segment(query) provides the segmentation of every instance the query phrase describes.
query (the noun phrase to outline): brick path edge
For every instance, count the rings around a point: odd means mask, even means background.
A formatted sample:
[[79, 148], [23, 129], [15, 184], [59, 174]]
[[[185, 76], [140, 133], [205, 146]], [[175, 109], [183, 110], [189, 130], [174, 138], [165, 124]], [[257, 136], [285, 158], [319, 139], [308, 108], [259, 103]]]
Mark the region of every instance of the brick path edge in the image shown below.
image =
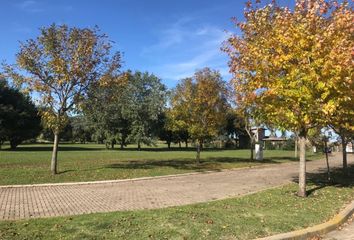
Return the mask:
[[354, 213], [354, 199], [350, 204], [346, 206], [344, 210], [343, 210], [330, 220], [324, 223], [307, 228], [286, 233], [279, 234], [267, 237], [255, 239], [258, 240], [305, 240], [316, 236], [325, 234], [330, 232], [334, 230], [342, 224], [346, 222], [350, 216]]

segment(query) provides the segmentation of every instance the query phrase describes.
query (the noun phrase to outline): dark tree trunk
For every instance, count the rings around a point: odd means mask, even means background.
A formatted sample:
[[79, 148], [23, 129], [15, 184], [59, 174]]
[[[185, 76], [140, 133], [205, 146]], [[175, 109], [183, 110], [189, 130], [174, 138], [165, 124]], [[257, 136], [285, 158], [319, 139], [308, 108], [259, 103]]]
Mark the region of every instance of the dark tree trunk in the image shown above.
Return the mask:
[[188, 148], [188, 140], [185, 140], [185, 148]]
[[11, 150], [15, 150], [16, 148], [19, 144], [19, 142], [17, 140], [13, 139], [11, 139], [10, 142], [10, 148]]
[[181, 150], [181, 141], [178, 141], [179, 147]]
[[124, 147], [124, 142], [122, 140], [120, 144], [120, 149], [123, 149]]
[[298, 196], [302, 197], [306, 197], [307, 193], [306, 195], [306, 134], [304, 133], [299, 136], [299, 148], [300, 152], [299, 167], [299, 187]]
[[347, 157], [346, 146], [347, 144], [345, 136], [341, 135], [343, 136], [340, 136], [342, 141], [342, 152], [343, 166], [343, 170], [346, 175], [348, 172], [347, 161]]
[[114, 149], [114, 146], [115, 144], [113, 140], [111, 143], [111, 149]]
[[168, 148], [169, 150], [171, 147], [171, 142], [169, 141], [167, 142]]
[[51, 171], [52, 175], [54, 175], [58, 173], [57, 168], [58, 162], [57, 157], [59, 141], [59, 134], [60, 133], [56, 132], [54, 134], [54, 141], [52, 154], [51, 163]]
[[138, 144], [138, 149], [140, 152], [141, 148], [141, 144], [139, 139]]

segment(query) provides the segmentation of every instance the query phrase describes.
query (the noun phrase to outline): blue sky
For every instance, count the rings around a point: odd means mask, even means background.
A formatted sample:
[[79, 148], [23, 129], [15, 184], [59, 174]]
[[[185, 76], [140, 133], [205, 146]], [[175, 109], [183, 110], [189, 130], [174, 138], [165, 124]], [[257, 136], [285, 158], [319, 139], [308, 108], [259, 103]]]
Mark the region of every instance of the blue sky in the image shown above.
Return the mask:
[[41, 26], [47, 26], [53, 23], [61, 24], [65, 23], [71, 26], [92, 27], [96, 25], [115, 42], [115, 49], [124, 52], [124, 69], [147, 71], [152, 72], [161, 78], [165, 84], [170, 87], [174, 86], [179, 79], [191, 75], [197, 69], [207, 66], [219, 70], [227, 81], [228, 76], [227, 57], [220, 49], [221, 43], [227, 36], [226, 30], [234, 30], [230, 17], [234, 16], [241, 18], [244, 6], [244, 1], [208, 0], [199, 1], [187, 0], [174, 1], [164, 0], [99, 0], [74, 1], [24, 0], [19, 1], [1, 0], [0, 33], [0, 60], [5, 60], [9, 63], [15, 62], [15, 55], [19, 48], [19, 42], [37, 36]]
[[64, 0], [60, 1], [48, 0], [1, 0], [0, 30], [1, 34], [0, 41], [0, 61], [5, 60], [9, 63], [15, 62], [15, 55], [19, 48], [19, 42], [27, 39], [36, 37], [39, 33], [38, 29], [43, 26], [47, 26], [53, 23], [82, 27], [92, 27], [96, 25], [115, 42], [114, 48], [124, 53], [124, 63], [123, 68], [151, 72], [160, 77], [167, 86], [173, 87], [179, 79], [192, 75], [194, 71], [207, 66], [220, 71], [225, 80], [229, 80], [227, 57], [219, 48], [228, 35], [225, 31], [236, 31], [231, 21], [231, 17], [242, 19], [245, 0], [138, 0]]

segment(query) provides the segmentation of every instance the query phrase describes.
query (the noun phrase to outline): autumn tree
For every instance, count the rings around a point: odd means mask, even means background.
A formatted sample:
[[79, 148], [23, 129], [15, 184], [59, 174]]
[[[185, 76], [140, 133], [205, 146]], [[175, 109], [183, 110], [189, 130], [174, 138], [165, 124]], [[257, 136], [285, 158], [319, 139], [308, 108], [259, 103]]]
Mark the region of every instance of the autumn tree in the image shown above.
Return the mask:
[[[255, 106], [252, 110], [252, 116], [265, 123], [269, 123], [280, 129], [292, 130], [298, 135], [300, 148], [299, 196], [306, 196], [306, 174], [305, 145], [307, 134], [310, 129], [323, 123], [327, 116], [335, 112], [338, 102], [333, 93], [339, 91], [336, 87], [337, 82], [344, 81], [346, 85], [352, 83], [352, 78], [342, 77], [337, 65], [328, 64], [328, 59], [336, 52], [335, 48], [341, 45], [340, 40], [333, 46], [334, 37], [331, 32], [341, 28], [339, 23], [348, 21], [349, 13], [344, 17], [338, 17], [343, 12], [352, 12], [346, 0], [341, 2], [320, 0], [297, 0], [293, 9], [280, 6], [274, 1], [270, 4], [264, 4], [260, 1], [248, 1], [245, 12], [245, 21], [235, 21], [236, 26], [241, 30], [241, 35], [230, 37], [225, 47], [230, 57], [230, 70], [233, 74], [233, 81], [236, 91], [238, 101], [245, 106]], [[352, 63], [347, 55], [343, 53], [346, 62]], [[353, 67], [347, 65], [352, 71]]]
[[347, 1], [345, 1], [339, 5], [331, 12], [332, 18], [326, 32], [327, 36], [326, 40], [326, 44], [322, 44], [329, 54], [323, 62], [324, 68], [324, 77], [332, 80], [326, 84], [330, 91], [325, 96], [331, 103], [330, 108], [325, 110], [326, 124], [330, 126], [340, 137], [342, 142], [343, 166], [344, 172], [347, 172], [347, 161], [346, 144], [351, 140], [354, 135], [354, 74], [353, 55], [354, 43], [353, 39], [354, 33], [354, 15], [353, 8], [349, 6]]
[[[51, 170], [52, 174], [57, 174], [57, 156], [59, 140], [59, 135], [67, 120], [68, 115], [79, 108], [85, 98], [88, 89], [95, 83], [105, 84], [112, 79], [120, 67], [121, 57], [119, 52], [111, 54], [112, 43], [105, 34], [101, 33], [98, 28], [85, 28], [69, 27], [65, 25], [58, 26], [54, 24], [50, 26], [41, 28], [39, 36], [21, 43], [20, 50], [16, 56], [17, 62], [16, 66], [6, 66], [6, 72], [16, 83], [21, 84], [31, 92], [36, 92], [41, 101], [44, 110], [40, 113], [46, 125], [54, 132], [54, 140], [51, 164]], [[27, 74], [21, 75], [22, 71]]]
[[225, 83], [222, 79], [220, 73], [207, 68], [201, 70], [196, 72], [193, 77], [184, 79], [177, 85], [172, 94], [171, 103], [170, 102], [171, 108], [169, 112], [169, 116], [172, 120], [170, 127], [174, 130], [187, 130], [191, 137], [196, 143], [196, 149], [197, 153], [196, 160], [198, 164], [200, 161], [200, 156], [201, 146], [205, 140], [217, 136], [222, 128], [226, 125], [226, 114], [228, 109], [227, 94], [227, 88]]

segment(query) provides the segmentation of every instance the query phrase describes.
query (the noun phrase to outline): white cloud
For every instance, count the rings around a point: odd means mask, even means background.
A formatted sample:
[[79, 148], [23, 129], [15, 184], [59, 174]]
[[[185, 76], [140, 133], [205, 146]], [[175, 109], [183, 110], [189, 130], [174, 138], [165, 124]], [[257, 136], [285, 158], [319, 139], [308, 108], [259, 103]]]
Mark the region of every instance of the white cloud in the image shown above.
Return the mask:
[[191, 18], [185, 17], [187, 18], [182, 18], [180, 19], [176, 22], [172, 24], [166, 26], [161, 30], [158, 32], [159, 38], [157, 43], [147, 47], [143, 48], [142, 55], [146, 55], [151, 53], [151, 52], [163, 50], [173, 46], [177, 45], [183, 41], [188, 35], [189, 33], [184, 27], [184, 25], [189, 23], [193, 19]]
[[26, 0], [22, 2], [18, 4], [17, 3], [17, 7], [24, 11], [33, 13], [42, 12], [44, 11], [44, 7], [43, 9], [38, 2], [33, 0]]
[[142, 56], [150, 59], [155, 64], [150, 68], [163, 79], [172, 80], [178, 80], [193, 75], [196, 69], [200, 69], [206, 67], [210, 67], [217, 70], [224, 76], [229, 76], [227, 69], [227, 61], [226, 56], [220, 49], [222, 42], [226, 40], [228, 35], [222, 30], [214, 26], [206, 25], [196, 26], [192, 24], [191, 19], [182, 19], [160, 31], [160, 34], [157, 43], [144, 48], [142, 52]]
[[46, 11], [58, 11], [71, 12], [73, 9], [74, 8], [70, 5], [57, 5], [57, 3], [53, 1], [53, 3], [47, 4], [47, 6], [45, 2], [40, 2], [36, 0], [25, 0], [15, 5], [16, 7], [22, 11], [30, 13], [38, 13]]

